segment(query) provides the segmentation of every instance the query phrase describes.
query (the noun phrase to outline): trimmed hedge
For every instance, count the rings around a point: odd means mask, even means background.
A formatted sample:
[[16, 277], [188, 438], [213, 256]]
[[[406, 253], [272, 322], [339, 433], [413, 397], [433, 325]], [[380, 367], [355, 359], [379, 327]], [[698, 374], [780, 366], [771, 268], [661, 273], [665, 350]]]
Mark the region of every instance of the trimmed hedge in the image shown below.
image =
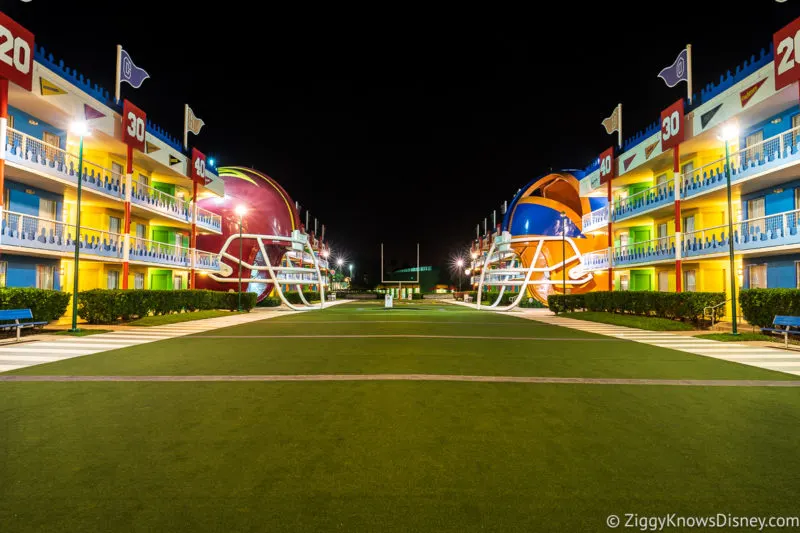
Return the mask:
[[68, 305], [71, 297], [69, 293], [59, 291], [33, 288], [2, 288], [0, 292], [0, 309], [31, 309], [34, 321], [51, 321], [56, 320], [65, 314]]
[[[203, 290], [131, 290], [109, 289], [94, 289], [78, 293], [78, 316], [91, 324], [109, 324], [121, 319], [127, 320], [152, 314], [156, 315], [214, 309], [228, 309], [232, 311], [238, 309], [238, 293]], [[248, 311], [255, 306], [257, 296], [253, 293], [242, 293], [242, 308]]]
[[771, 327], [775, 316], [780, 315], [800, 316], [800, 289], [767, 289], [744, 289], [739, 292], [739, 301], [742, 314], [746, 321], [752, 325], [764, 328]]
[[[725, 293], [709, 292], [694, 292], [672, 293], [656, 291], [602, 291], [571, 295], [549, 295], [548, 306], [555, 313], [570, 312], [580, 309], [603, 312], [622, 313], [699, 322], [703, 317], [704, 308], [720, 304], [726, 301]], [[724, 315], [725, 305], [716, 310], [717, 318]]]
[[281, 300], [277, 297], [266, 297], [256, 304], [256, 307], [277, 307], [281, 305]]

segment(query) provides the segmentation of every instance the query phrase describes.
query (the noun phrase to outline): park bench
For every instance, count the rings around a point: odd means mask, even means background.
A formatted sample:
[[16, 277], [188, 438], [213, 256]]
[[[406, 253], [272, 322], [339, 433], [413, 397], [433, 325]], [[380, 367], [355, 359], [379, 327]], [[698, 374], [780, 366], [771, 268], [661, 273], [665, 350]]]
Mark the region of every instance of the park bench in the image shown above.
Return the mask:
[[468, 295], [465, 295], [463, 301], [466, 303], [471, 303], [473, 300], [472, 296]]
[[[16, 338], [20, 340], [20, 333], [23, 328], [29, 328], [42, 327], [48, 323], [45, 321], [32, 321], [33, 316], [31, 309], [6, 309], [0, 311], [0, 330], [16, 329]], [[22, 323], [21, 320], [30, 320]]]
[[788, 339], [789, 335], [800, 335], [800, 330], [791, 328], [800, 328], [800, 316], [788, 316], [776, 315], [773, 321], [773, 328], [762, 328], [762, 332], [779, 333], [783, 336], [785, 342], [785, 346], [788, 347]]

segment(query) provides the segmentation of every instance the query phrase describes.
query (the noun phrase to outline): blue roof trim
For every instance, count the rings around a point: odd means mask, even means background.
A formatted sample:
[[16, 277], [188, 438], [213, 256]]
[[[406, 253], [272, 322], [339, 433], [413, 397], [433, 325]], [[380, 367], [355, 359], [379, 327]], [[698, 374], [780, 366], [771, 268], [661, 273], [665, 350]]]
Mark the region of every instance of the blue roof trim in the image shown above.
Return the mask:
[[[771, 42], [768, 49], [762, 48], [758, 57], [754, 54], [736, 67], [733, 73], [729, 70], [721, 76], [718, 83], [711, 82], [701, 89], [699, 96], [695, 93], [693, 94], [692, 103], [685, 102], [685, 109], [687, 113], [706, 103], [755, 72], [773, 61], [774, 55], [773, 45]], [[623, 142], [622, 152], [630, 150], [660, 130], [659, 121], [656, 121]], [[596, 158], [585, 169], [587, 174], [599, 169], [599, 162]]]
[[716, 85], [712, 82], [701, 89], [699, 99], [696, 93], [693, 96], [693, 101], [691, 105], [687, 107], [687, 111], [691, 111], [700, 105], [704, 104], [761, 68], [773, 61], [774, 55], [773, 46], [771, 42], [768, 50], [761, 48], [759, 58], [752, 54], [749, 59], [738, 65], [733, 73], [729, 70], [724, 74], [720, 76], [720, 80]]
[[86, 78], [75, 69], [71, 69], [65, 65], [63, 59], [56, 62], [52, 53], [47, 54], [43, 46], [37, 46], [34, 55], [34, 59], [84, 91], [97, 100], [113, 109], [120, 111], [120, 107], [116, 105], [108, 90], [101, 87], [97, 84], [92, 84], [90, 79]]
[[146, 131], [155, 137], [164, 142], [171, 147], [181, 153], [184, 153], [182, 142], [148, 119], [146, 127]]
[[[34, 55], [34, 59], [41, 64], [51, 70], [88, 94], [93, 98], [119, 113], [122, 114], [122, 105], [115, 102], [109, 91], [96, 84], [92, 84], [91, 80], [87, 78], [76, 70], [65, 65], [63, 60], [56, 61], [52, 53], [47, 54], [43, 46], [37, 46]], [[146, 127], [146, 131], [181, 153], [184, 153], [182, 142], [175, 137], [171, 135], [158, 125], [148, 120]]]

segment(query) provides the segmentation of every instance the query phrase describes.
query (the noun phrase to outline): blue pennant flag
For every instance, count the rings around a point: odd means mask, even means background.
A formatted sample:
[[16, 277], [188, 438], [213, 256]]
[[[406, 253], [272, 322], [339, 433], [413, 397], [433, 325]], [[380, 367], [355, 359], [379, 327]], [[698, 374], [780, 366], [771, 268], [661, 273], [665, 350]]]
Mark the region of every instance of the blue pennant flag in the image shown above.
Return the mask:
[[139, 88], [145, 80], [151, 76], [143, 69], [136, 66], [133, 62], [129, 54], [123, 49], [121, 49], [120, 62], [120, 82], [125, 81], [135, 88]]
[[673, 87], [682, 81], [688, 81], [689, 76], [688, 55], [688, 50], [684, 49], [679, 55], [672, 65], [663, 69], [658, 75], [658, 77], [662, 78], [668, 87]]

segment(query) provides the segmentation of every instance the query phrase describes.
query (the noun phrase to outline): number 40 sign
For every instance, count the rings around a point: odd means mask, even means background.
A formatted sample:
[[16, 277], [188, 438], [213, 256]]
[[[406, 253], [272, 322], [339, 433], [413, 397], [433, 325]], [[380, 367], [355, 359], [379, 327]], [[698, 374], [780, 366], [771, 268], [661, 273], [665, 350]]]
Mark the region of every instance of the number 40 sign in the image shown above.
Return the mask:
[[775, 91], [779, 90], [788, 85], [796, 81], [800, 80], [800, 47], [800, 17], [791, 23], [775, 33], [773, 37], [773, 43], [775, 52], [774, 59], [775, 81]]

